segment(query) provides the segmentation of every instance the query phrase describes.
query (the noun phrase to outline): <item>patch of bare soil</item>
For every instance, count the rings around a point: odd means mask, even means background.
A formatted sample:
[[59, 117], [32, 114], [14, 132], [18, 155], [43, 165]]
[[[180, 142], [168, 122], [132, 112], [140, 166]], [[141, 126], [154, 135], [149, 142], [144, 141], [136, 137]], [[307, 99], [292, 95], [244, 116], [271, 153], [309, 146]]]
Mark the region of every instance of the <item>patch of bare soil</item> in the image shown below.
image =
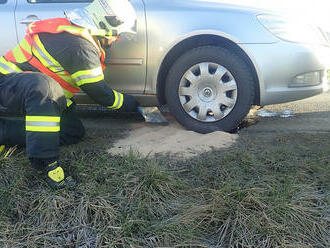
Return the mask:
[[231, 134], [219, 131], [208, 134], [200, 134], [192, 131], [188, 131], [175, 121], [171, 120], [169, 126], [162, 126], [153, 124], [139, 123], [134, 123], [131, 125], [131, 129], [128, 136], [115, 142], [114, 146], [107, 151], [112, 154], [126, 154], [131, 150], [145, 156], [151, 156], [162, 153], [162, 154], [167, 153], [175, 154], [183, 158], [188, 158], [213, 149], [230, 147], [235, 142], [238, 137], [238, 134]]

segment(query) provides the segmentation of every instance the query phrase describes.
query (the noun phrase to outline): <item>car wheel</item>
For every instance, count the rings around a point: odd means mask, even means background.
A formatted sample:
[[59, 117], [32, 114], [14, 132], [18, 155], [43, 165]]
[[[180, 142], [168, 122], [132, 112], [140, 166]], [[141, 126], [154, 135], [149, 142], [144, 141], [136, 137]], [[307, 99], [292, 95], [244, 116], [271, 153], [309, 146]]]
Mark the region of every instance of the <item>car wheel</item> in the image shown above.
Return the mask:
[[177, 59], [171, 68], [167, 77], [165, 92], [167, 102], [170, 112], [175, 116], [176, 120], [188, 129], [201, 133], [208, 133], [219, 130], [230, 131], [236, 128], [249, 111], [253, 102], [254, 96], [254, 81], [250, 70], [244, 60], [233, 52], [225, 48], [212, 46], [204, 46], [190, 50]]

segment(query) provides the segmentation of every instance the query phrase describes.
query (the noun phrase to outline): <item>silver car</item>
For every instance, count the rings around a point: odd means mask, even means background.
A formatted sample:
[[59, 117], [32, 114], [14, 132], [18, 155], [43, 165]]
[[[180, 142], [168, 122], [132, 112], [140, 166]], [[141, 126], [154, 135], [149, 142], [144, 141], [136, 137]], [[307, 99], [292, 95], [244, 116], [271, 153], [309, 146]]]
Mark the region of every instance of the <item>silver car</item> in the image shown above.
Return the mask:
[[[108, 67], [105, 73], [107, 81], [112, 88], [135, 95], [141, 104], [146, 106], [167, 105], [177, 120], [188, 129], [203, 133], [219, 130], [229, 131], [238, 125], [248, 112], [252, 105], [263, 105], [281, 103], [301, 99], [321, 93], [328, 88], [326, 73], [329, 63], [330, 53], [328, 36], [320, 29], [282, 16], [268, 10], [228, 4], [213, 0], [130, 0], [138, 15], [138, 34], [134, 39], [126, 40], [113, 44], [107, 60]], [[63, 10], [85, 6], [89, 0], [0, 0], [0, 19], [3, 31], [0, 35], [0, 54], [13, 47], [24, 35], [26, 24], [35, 20], [63, 16]], [[92, 103], [86, 95], [80, 94], [77, 99], [82, 103]]]

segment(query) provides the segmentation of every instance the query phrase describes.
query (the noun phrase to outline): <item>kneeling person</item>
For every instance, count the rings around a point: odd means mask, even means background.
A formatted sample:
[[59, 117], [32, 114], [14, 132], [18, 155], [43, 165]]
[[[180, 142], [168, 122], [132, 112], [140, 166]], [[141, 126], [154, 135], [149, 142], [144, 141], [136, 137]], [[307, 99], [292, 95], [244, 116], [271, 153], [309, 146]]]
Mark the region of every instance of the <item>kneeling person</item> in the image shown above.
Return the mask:
[[[27, 155], [33, 167], [43, 174], [51, 187], [56, 188], [71, 186], [76, 182], [70, 177], [66, 176], [58, 161], [60, 144], [73, 144], [79, 142], [85, 132], [82, 123], [74, 114], [72, 110], [74, 105], [72, 98], [78, 91], [82, 90], [96, 102], [109, 108], [121, 111], [136, 111], [137, 103], [132, 96], [120, 93], [111, 89], [105, 84], [103, 71], [105, 55], [102, 45], [109, 45], [114, 39], [111, 30], [112, 26], [106, 21], [114, 19], [104, 18], [104, 21], [97, 20], [97, 27], [90, 27], [93, 14], [86, 11], [74, 11], [65, 18], [57, 18], [33, 22], [28, 27], [26, 36], [16, 47], [0, 59], [0, 104], [13, 111], [25, 112], [25, 122], [0, 119], [0, 145], [17, 145], [26, 146]], [[85, 26], [86, 17], [90, 18]], [[107, 17], [107, 10], [102, 17]], [[98, 8], [97, 16], [101, 15]], [[83, 16], [78, 14], [83, 12]]]

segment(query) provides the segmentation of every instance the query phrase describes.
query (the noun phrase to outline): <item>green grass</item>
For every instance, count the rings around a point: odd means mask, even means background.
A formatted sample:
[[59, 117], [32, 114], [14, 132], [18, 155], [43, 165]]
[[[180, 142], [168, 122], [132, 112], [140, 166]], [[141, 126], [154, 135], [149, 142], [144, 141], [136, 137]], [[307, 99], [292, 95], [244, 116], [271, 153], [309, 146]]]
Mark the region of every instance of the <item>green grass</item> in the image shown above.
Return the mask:
[[74, 191], [61, 191], [53, 192], [46, 186], [29, 166], [23, 150], [17, 150], [9, 157], [0, 159], [0, 247], [235, 247], [239, 248], [248, 247], [330, 247], [330, 167], [330, 134], [248, 135], [242, 132], [236, 146], [228, 149], [216, 150], [185, 161], [179, 161], [164, 155], [155, 159], [142, 157], [132, 152], [123, 157], [108, 155], [105, 150], [116, 135], [105, 130], [89, 130], [89, 136], [81, 144], [62, 148], [63, 166], [80, 182]]

